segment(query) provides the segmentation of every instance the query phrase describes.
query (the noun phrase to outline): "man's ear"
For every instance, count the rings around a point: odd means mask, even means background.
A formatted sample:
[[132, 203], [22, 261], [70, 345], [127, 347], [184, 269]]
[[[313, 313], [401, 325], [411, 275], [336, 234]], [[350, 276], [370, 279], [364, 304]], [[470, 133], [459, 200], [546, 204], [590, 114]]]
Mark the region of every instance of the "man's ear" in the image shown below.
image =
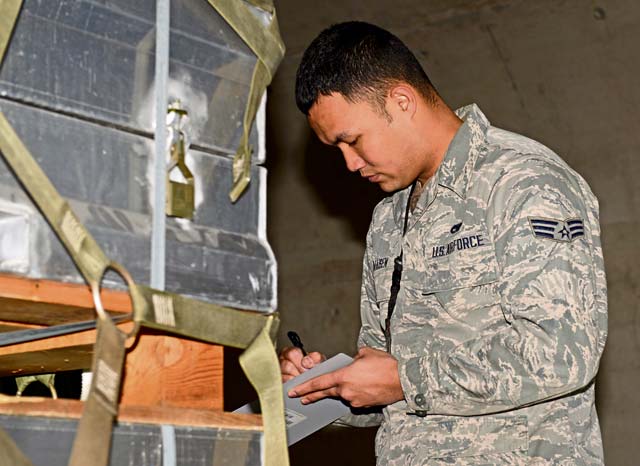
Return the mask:
[[412, 118], [417, 108], [417, 99], [418, 97], [416, 91], [411, 86], [404, 84], [398, 84], [391, 88], [388, 95], [388, 105], [392, 115], [396, 112], [405, 116]]

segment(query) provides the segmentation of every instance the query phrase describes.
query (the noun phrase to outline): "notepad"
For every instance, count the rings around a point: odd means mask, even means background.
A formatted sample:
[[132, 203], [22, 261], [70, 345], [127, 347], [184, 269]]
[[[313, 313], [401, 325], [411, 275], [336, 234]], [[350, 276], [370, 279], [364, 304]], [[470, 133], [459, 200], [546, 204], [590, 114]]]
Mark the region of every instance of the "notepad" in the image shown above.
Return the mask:
[[[287, 394], [290, 389], [308, 380], [323, 374], [337, 370], [350, 364], [354, 359], [340, 352], [335, 356], [283, 384], [284, 405], [288, 444], [289, 446], [308, 436], [351, 411], [347, 403], [339, 399], [326, 398], [304, 406], [298, 398], [290, 398]], [[249, 413], [260, 414], [260, 409], [258, 400], [236, 409], [235, 413]]]

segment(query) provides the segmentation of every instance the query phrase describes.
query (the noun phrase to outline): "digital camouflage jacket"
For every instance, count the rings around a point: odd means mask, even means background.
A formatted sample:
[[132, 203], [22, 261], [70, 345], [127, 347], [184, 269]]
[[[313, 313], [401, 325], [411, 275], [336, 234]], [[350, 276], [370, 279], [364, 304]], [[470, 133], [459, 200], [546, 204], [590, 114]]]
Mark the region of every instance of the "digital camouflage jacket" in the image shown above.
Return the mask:
[[491, 126], [477, 106], [472, 105], [456, 111], [464, 121], [451, 144], [439, 169], [426, 185], [410, 218], [404, 239], [402, 230], [409, 187], [387, 198], [376, 206], [367, 238], [363, 275], [359, 345], [385, 350], [384, 323], [387, 312], [394, 258], [403, 250], [404, 266], [401, 286], [391, 324], [391, 353], [399, 360], [399, 374], [406, 400], [383, 408], [382, 415], [352, 415], [347, 421], [355, 425], [381, 424], [376, 440], [378, 464], [404, 466], [442, 464], [528, 464], [603, 464], [601, 436], [595, 407], [594, 382], [607, 334], [606, 282], [600, 239], [598, 203], [585, 181], [552, 151], [531, 139]]

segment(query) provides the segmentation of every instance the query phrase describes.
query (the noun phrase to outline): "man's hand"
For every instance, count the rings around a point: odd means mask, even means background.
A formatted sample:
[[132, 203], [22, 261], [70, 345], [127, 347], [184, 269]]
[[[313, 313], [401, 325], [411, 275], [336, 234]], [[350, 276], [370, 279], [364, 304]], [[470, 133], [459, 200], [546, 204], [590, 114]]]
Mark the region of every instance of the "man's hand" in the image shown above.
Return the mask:
[[279, 357], [282, 379], [283, 383], [297, 376], [318, 364], [326, 360], [326, 356], [318, 352], [311, 352], [305, 357], [299, 348], [291, 347], [286, 347], [281, 352]]
[[340, 397], [356, 408], [391, 404], [404, 398], [398, 374], [397, 360], [386, 352], [366, 347], [362, 347], [359, 351], [353, 362], [348, 366], [310, 380], [293, 388], [288, 394], [291, 397], [303, 397], [300, 402], [307, 404], [328, 397]]

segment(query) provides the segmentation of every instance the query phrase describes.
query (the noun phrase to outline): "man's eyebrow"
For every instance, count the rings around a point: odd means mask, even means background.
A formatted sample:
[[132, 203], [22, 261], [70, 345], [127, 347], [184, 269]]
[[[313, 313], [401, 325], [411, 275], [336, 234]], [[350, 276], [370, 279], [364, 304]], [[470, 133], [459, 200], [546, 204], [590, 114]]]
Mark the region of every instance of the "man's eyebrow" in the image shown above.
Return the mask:
[[340, 132], [332, 142], [333, 145], [336, 145], [341, 142], [348, 142], [345, 140], [349, 139], [353, 138], [352, 137], [349, 133], [345, 132]]

